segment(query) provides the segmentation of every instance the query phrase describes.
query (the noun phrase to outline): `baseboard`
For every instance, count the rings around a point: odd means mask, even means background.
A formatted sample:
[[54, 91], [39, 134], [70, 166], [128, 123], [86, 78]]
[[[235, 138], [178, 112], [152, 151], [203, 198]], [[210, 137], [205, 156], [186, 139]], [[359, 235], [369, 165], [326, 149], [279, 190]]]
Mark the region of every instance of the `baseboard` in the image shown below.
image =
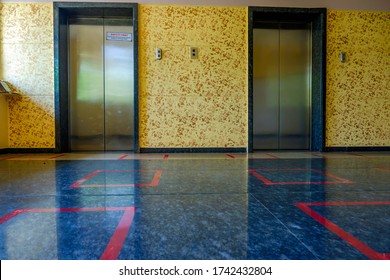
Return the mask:
[[2, 148], [4, 149], [0, 149], [0, 154], [8, 154], [9, 153], [9, 149], [7, 148]]
[[[142, 153], [246, 153], [248, 148], [141, 148], [140, 151]], [[327, 147], [323, 150], [326, 152], [347, 152], [370, 151], [390, 151], [390, 146], [386, 146], [362, 147]], [[56, 148], [5, 148], [0, 150], [0, 154], [4, 154], [13, 153], [13, 154], [20, 153], [56, 153]]]
[[143, 153], [245, 153], [247, 152], [247, 148], [140, 148], [140, 152]]
[[[27, 153], [54, 153], [56, 152], [55, 148], [6, 148], [8, 149], [4, 149], [0, 150], [0, 153], [22, 154]], [[6, 150], [5, 151], [5, 152], [2, 151]]]
[[390, 147], [388, 146], [380, 146], [370, 147], [366, 146], [368, 147], [326, 147], [325, 150], [327, 152], [351, 152], [368, 151], [390, 151]]

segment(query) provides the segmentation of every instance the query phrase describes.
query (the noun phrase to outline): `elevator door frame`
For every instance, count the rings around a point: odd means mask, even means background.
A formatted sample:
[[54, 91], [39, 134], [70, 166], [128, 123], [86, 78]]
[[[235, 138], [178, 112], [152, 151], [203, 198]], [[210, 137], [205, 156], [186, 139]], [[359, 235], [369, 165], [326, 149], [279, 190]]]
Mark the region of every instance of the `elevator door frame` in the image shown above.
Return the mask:
[[310, 151], [323, 151], [325, 146], [325, 101], [326, 79], [326, 16], [327, 12], [326, 8], [289, 8], [249, 7], [248, 12], [248, 92], [248, 152], [253, 152], [253, 30], [258, 22], [267, 23], [293, 21], [312, 24], [312, 56], [311, 79], [311, 124]]
[[53, 2], [54, 16], [54, 66], [55, 100], [55, 112], [56, 152], [70, 152], [70, 130], [69, 121], [70, 117], [69, 112], [70, 105], [69, 98], [69, 57], [69, 49], [68, 38], [69, 30], [68, 17], [114, 17], [131, 18], [133, 23], [133, 40], [134, 50], [133, 54], [134, 68], [134, 90], [134, 114], [133, 118], [134, 124], [134, 152], [139, 152], [139, 142], [138, 137], [139, 133], [138, 114], [138, 5], [134, 3], [93, 3], [63, 2]]

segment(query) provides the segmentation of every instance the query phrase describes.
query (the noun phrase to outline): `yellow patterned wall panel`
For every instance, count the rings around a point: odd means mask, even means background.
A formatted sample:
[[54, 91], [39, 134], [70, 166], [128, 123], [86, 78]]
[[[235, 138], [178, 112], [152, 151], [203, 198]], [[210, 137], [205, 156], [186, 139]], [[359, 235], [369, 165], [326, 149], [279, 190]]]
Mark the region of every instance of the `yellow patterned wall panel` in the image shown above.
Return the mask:
[[53, 96], [54, 79], [53, 70], [53, 46], [48, 44], [15, 44], [3, 44], [1, 52], [2, 74], [16, 89], [18, 93], [22, 94], [38, 96], [44, 95], [47, 96]]
[[4, 95], [0, 94], [0, 149], [8, 148], [8, 106], [7, 99]]
[[[141, 5], [139, 13], [139, 64], [140, 134], [140, 148], [235, 147], [247, 147], [247, 124], [247, 83], [248, 72], [247, 65], [247, 8]], [[197, 47], [199, 51], [199, 58], [195, 60], [190, 59], [190, 47]], [[155, 60], [155, 48], [161, 48], [163, 52], [162, 60]]]
[[54, 80], [53, 57], [53, 10], [52, 3], [0, 3], [0, 78], [9, 81], [23, 97], [9, 99], [9, 148], [53, 148], [55, 143], [54, 110]]
[[0, 42], [3, 43], [17, 43], [40, 44], [51, 44], [53, 40], [52, 33], [53, 26], [52, 3], [0, 3], [0, 35], [1, 33]]
[[54, 139], [55, 138], [53, 126], [53, 120], [54, 102], [53, 97], [43, 96], [33, 96], [29, 97], [25, 96], [9, 98], [9, 140], [11, 148], [52, 148]]
[[[338, 11], [328, 11], [327, 60], [326, 142], [326, 146], [390, 146], [390, 13], [386, 12]], [[338, 56], [341, 51], [346, 52], [346, 63], [341, 63]]]

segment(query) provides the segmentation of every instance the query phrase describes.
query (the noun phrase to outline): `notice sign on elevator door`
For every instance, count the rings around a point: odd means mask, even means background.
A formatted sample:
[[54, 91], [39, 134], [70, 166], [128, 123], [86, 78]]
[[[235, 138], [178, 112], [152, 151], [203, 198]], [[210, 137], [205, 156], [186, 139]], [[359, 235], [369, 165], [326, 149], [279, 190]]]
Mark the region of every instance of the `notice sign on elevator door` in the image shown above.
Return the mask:
[[132, 42], [132, 33], [120, 32], [107, 32], [106, 35], [106, 40], [117, 41], [123, 41]]

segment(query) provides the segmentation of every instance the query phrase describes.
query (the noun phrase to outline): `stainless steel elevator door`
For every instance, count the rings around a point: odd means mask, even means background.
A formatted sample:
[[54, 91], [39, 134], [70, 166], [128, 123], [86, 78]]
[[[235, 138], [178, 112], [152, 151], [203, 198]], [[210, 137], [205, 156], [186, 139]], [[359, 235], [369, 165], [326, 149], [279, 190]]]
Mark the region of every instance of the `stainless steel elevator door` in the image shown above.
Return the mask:
[[72, 21], [69, 27], [69, 68], [70, 96], [70, 124], [71, 146], [71, 151], [86, 150], [104, 150], [104, 71], [103, 67], [104, 63], [103, 58], [103, 19], [80, 19]]
[[253, 30], [253, 149], [257, 150], [264, 149], [310, 149], [311, 103], [311, 32], [309, 26], [300, 24], [295, 27], [291, 24], [277, 24], [279, 28], [258, 28]]
[[133, 73], [134, 69], [132, 36], [133, 32], [132, 21], [128, 19], [86, 18], [75, 18], [69, 20], [69, 62], [70, 96], [70, 143], [72, 151], [85, 151], [134, 150], [134, 88]]
[[280, 84], [279, 73], [279, 61], [280, 57], [279, 44], [279, 32], [272, 29], [254, 29], [253, 54], [253, 149], [279, 149], [279, 88]]

